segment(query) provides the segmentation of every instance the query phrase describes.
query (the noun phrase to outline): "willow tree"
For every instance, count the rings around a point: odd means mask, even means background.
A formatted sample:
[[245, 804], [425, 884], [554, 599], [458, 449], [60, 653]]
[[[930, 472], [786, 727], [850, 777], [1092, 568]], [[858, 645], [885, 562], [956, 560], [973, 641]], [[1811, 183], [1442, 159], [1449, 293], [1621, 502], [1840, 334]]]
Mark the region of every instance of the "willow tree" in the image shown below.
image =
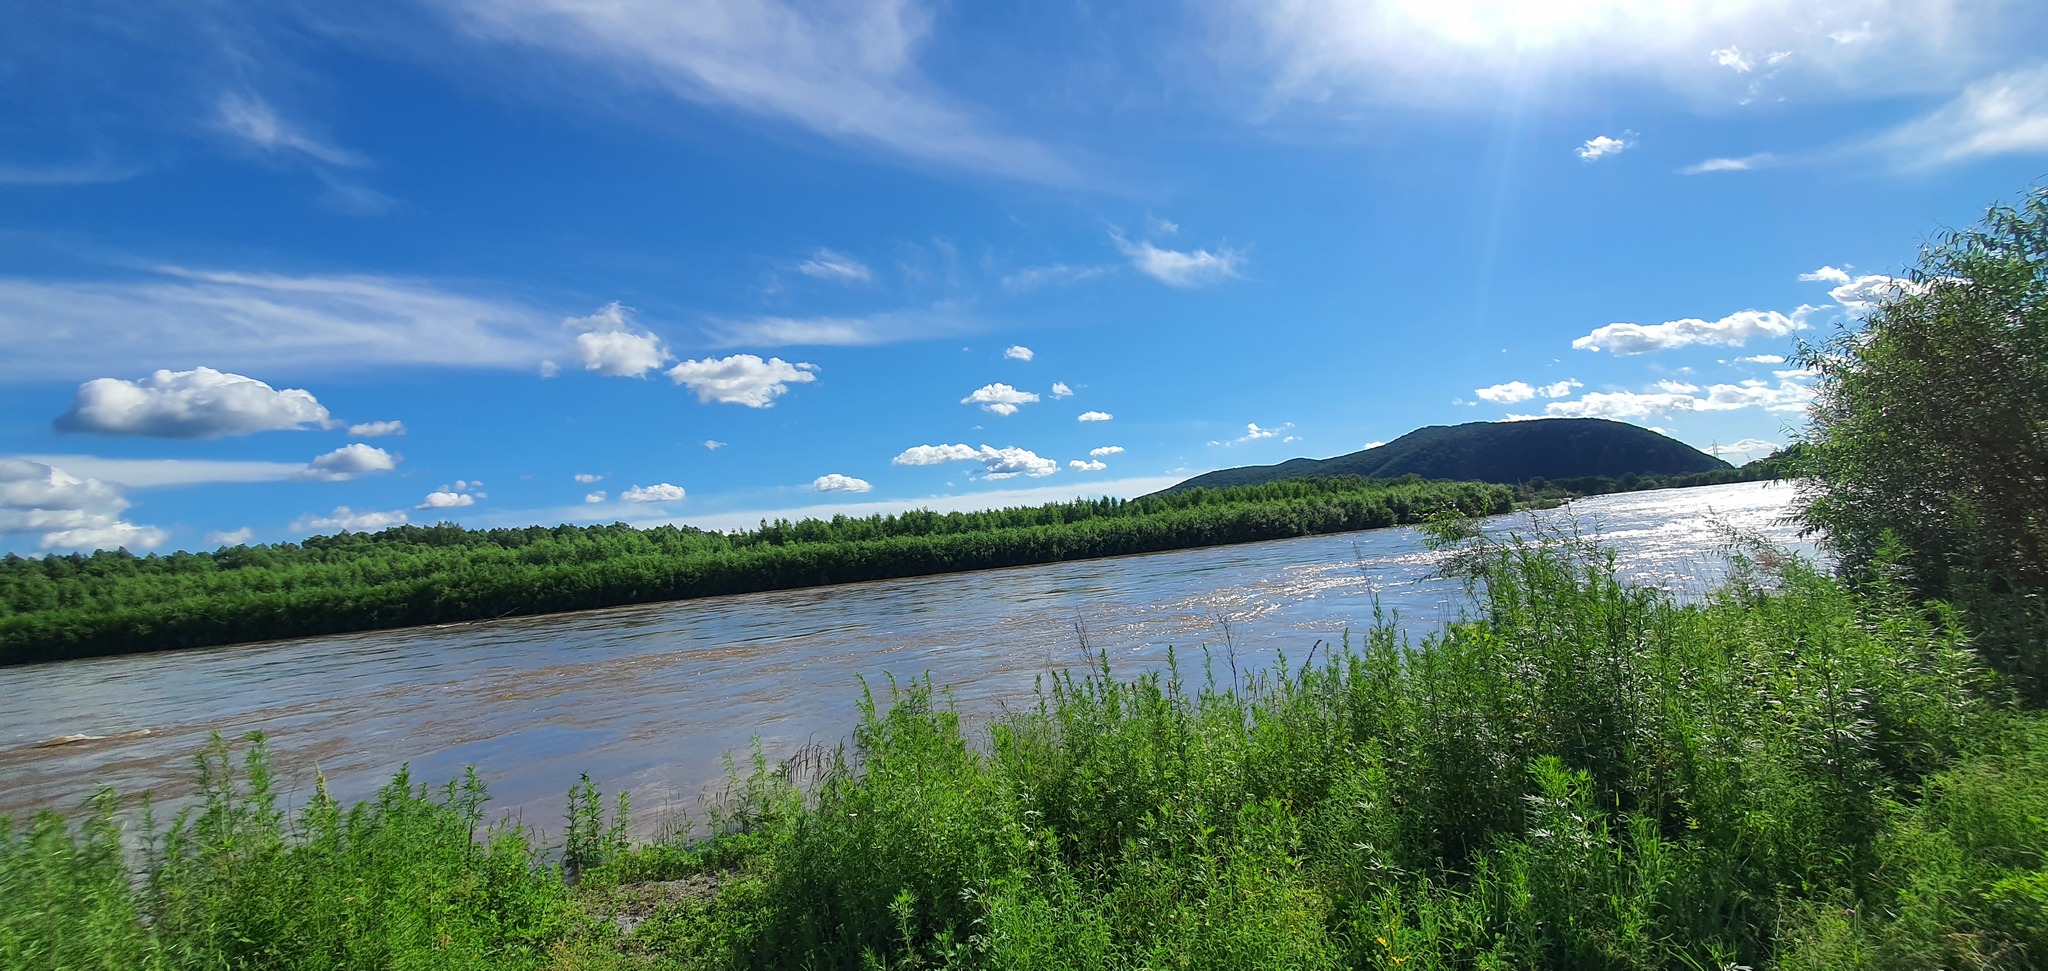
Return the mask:
[[1845, 329], [1823, 344], [1802, 347], [1800, 362], [1820, 375], [1804, 456], [1803, 516], [1840, 556], [1844, 572], [1863, 575], [1877, 562], [1897, 563], [1920, 593], [1960, 606], [1990, 660], [2023, 679], [2036, 697], [2048, 697], [2048, 607], [2043, 601], [2048, 591], [2048, 187], [2036, 187], [2016, 206], [1993, 208], [1977, 226], [1945, 233], [1924, 248], [1910, 274], [1887, 285], [1890, 291], [1860, 329]]

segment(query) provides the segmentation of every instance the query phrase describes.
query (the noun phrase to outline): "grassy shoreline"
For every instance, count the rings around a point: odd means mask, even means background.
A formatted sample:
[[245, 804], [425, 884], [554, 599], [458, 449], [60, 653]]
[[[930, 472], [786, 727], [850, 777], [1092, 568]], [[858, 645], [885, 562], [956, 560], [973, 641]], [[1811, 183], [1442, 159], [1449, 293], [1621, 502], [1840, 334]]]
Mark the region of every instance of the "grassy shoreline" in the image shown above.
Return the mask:
[[972, 739], [931, 683], [882, 686], [867, 697], [849, 745], [795, 781], [782, 765], [744, 765], [711, 841], [628, 846], [620, 811], [587, 787], [572, 794], [568, 846], [544, 852], [523, 829], [489, 826], [474, 778], [429, 791], [404, 778], [354, 810], [320, 797], [289, 818], [274, 807], [260, 746], [237, 768], [224, 747], [205, 756], [205, 807], [148, 838], [136, 880], [111, 817], [72, 826], [53, 816], [0, 832], [0, 965], [30, 967], [996, 968], [1001, 967], [2037, 967], [2048, 949], [2048, 724], [2014, 707], [1947, 617], [1883, 583], [1855, 591], [1796, 562], [1746, 566], [1709, 602], [1689, 607], [1618, 582], [1600, 550], [1569, 544], [1479, 551], [1481, 612], [1415, 645], [1378, 626], [1354, 644], [1251, 674], [1172, 671], [1126, 679], [1105, 668], [1047, 676], [1033, 704]]

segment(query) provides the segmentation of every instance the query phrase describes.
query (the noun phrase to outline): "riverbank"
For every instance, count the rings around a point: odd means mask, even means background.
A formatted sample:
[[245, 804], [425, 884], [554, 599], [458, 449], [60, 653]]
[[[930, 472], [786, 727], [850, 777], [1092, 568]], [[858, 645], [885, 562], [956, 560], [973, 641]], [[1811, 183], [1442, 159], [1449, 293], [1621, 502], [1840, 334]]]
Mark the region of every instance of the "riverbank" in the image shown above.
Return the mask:
[[450, 524], [311, 538], [305, 542], [137, 558], [124, 552], [0, 562], [0, 666], [540, 614], [1202, 547], [1418, 523], [1442, 514], [1483, 516], [1513, 509], [1513, 489], [1477, 483], [1331, 479], [1184, 493], [1129, 501], [1102, 499], [975, 513], [929, 513], [768, 523], [750, 532], [727, 534], [666, 526], [642, 530], [626, 526], [469, 530]]
[[1382, 626], [1346, 646], [1239, 672], [1225, 658], [1131, 679], [1106, 669], [1055, 677], [986, 734], [968, 733], [932, 684], [877, 685], [845, 750], [790, 764], [742, 763], [709, 842], [626, 847], [615, 804], [587, 790], [573, 799], [568, 847], [545, 852], [520, 828], [490, 829], [474, 782], [421, 791], [405, 778], [353, 813], [320, 799], [287, 822], [265, 795], [268, 766], [212, 755], [206, 809], [151, 843], [149, 881], [129, 882], [112, 828], [69, 830], [54, 817], [0, 840], [0, 955], [29, 966], [64, 966], [51, 955], [110, 955], [119, 966], [390, 967], [1341, 967], [2029, 966], [2048, 929], [2048, 729], [2012, 707], [1957, 633], [1889, 586], [1853, 591], [1797, 562], [1752, 565], [1709, 601], [1691, 606], [1614, 580], [1597, 551], [1572, 545], [1489, 554], [1482, 613], [1411, 646]]

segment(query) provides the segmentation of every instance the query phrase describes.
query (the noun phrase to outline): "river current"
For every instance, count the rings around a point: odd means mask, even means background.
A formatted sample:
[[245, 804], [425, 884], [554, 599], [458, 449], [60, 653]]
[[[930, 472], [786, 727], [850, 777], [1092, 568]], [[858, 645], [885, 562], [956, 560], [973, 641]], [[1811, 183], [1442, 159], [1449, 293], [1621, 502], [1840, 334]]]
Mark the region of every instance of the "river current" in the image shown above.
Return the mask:
[[[640, 835], [703, 811], [726, 776], [726, 753], [746, 754], [755, 737], [770, 760], [788, 757], [809, 744], [837, 745], [853, 727], [863, 675], [883, 691], [890, 675], [949, 685], [963, 715], [976, 723], [1029, 698], [1035, 676], [1055, 668], [1084, 666], [1087, 651], [1105, 651], [1121, 675], [1157, 668], [1176, 647], [1184, 672], [1200, 673], [1204, 649], [1249, 671], [1370, 626], [1376, 606], [1418, 638], [1467, 609], [1462, 583], [1432, 576], [1437, 560], [1414, 529], [1400, 528], [1184, 551], [504, 620], [0, 669], [0, 815], [77, 807], [102, 784], [174, 809], [191, 795], [194, 756], [211, 734], [267, 733], [279, 784], [293, 800], [309, 792], [316, 768], [343, 800], [365, 798], [407, 762], [416, 781], [441, 783], [474, 764], [491, 791], [493, 808], [559, 839], [566, 790], [585, 772], [606, 792], [630, 789]], [[1793, 491], [1785, 484], [1744, 484], [1597, 497], [1542, 513], [1489, 519], [1491, 532], [1530, 531], [1534, 519], [1594, 535], [1614, 549], [1628, 579], [1694, 598], [1713, 588], [1726, 569], [1726, 526], [1814, 556], [1786, 520]]]

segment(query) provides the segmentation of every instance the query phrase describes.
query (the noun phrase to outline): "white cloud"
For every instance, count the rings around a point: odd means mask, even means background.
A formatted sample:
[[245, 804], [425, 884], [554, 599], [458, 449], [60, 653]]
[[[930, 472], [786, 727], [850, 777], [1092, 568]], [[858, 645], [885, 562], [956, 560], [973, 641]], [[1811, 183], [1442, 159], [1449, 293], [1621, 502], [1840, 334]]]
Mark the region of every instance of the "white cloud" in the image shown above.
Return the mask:
[[1005, 383], [992, 383], [976, 390], [960, 400], [960, 404], [979, 404], [986, 411], [1006, 416], [1016, 413], [1022, 404], [1039, 402], [1040, 397], [1037, 393], [1019, 390]]
[[322, 481], [345, 481], [365, 475], [394, 470], [400, 459], [385, 450], [362, 443], [353, 443], [336, 449], [313, 459], [299, 477]]
[[1475, 390], [1475, 395], [1486, 401], [1502, 404], [1508, 404], [1528, 400], [1535, 396], [1535, 389], [1530, 385], [1521, 381], [1514, 381]]
[[1606, 350], [1618, 356], [1626, 356], [1699, 344], [1739, 346], [1751, 338], [1781, 338], [1806, 327], [1799, 315], [1790, 316], [1775, 311], [1742, 310], [1715, 321], [1691, 318], [1647, 326], [1630, 323], [1614, 323], [1603, 326], [1573, 341], [1573, 348], [1596, 351]]
[[942, 302], [926, 309], [885, 312], [862, 316], [827, 316], [800, 318], [769, 316], [735, 320], [714, 320], [707, 326], [707, 338], [718, 347], [845, 346], [871, 346], [971, 333], [980, 326], [952, 302]]
[[1074, 284], [1112, 272], [1113, 266], [1074, 266], [1063, 264], [1048, 265], [1024, 268], [1001, 278], [1000, 285], [1009, 293], [1023, 293], [1049, 286], [1060, 286]]
[[[1289, 422], [1277, 427], [1263, 427], [1255, 423], [1247, 423], [1247, 431], [1245, 435], [1228, 441], [1210, 441], [1209, 445], [1233, 446], [1254, 441], [1278, 437], [1294, 428], [1293, 422]], [[1287, 441], [1295, 440], [1293, 436], [1288, 436]]]
[[1240, 277], [1238, 271], [1246, 259], [1241, 252], [1222, 246], [1214, 252], [1204, 249], [1181, 251], [1162, 249], [1144, 241], [1133, 243], [1114, 231], [1111, 235], [1118, 250], [1141, 272], [1167, 285], [1184, 288], [1201, 287]]
[[409, 520], [408, 514], [402, 510], [357, 512], [348, 506], [337, 506], [330, 515], [320, 516], [309, 514], [294, 520], [290, 525], [290, 529], [295, 532], [350, 531], [369, 532], [406, 524]]
[[715, 451], [726, 446], [729, 443], [712, 439], [706, 439], [701, 444], [706, 450]]
[[1729, 171], [1745, 171], [1775, 166], [1779, 161], [1773, 153], [1763, 152], [1740, 157], [1720, 157], [1707, 159], [1681, 169], [1681, 174], [1690, 175]]
[[442, 509], [474, 506], [476, 499], [473, 494], [451, 491], [435, 491], [428, 494], [416, 509]]
[[1618, 138], [1602, 135], [1588, 140], [1574, 151], [1582, 161], [1593, 162], [1618, 154], [1634, 146], [1635, 142], [1626, 137]]
[[[650, 517], [632, 523], [644, 527], [666, 522], [692, 525], [706, 529], [752, 529], [762, 520], [817, 518], [897, 514], [915, 509], [938, 512], [965, 511], [1033, 506], [1094, 496], [1134, 497], [1159, 491], [1185, 479], [1192, 470], [1179, 470], [1178, 474], [1088, 481], [1085, 485], [1040, 485], [918, 498], [874, 499], [853, 502], [837, 501], [795, 507], [740, 509], [691, 513], [687, 518]], [[573, 507], [565, 509], [503, 513], [505, 524], [515, 524], [555, 518], [587, 519], [587, 511]]]
[[202, 367], [189, 371], [158, 370], [141, 382], [102, 377], [79, 385], [71, 409], [55, 421], [57, 431], [168, 438], [214, 438], [331, 424], [329, 412], [309, 392], [299, 389], [279, 390], [255, 378]]
[[573, 476], [574, 481], [580, 484], [593, 484], [606, 478], [603, 474], [578, 473]]
[[1057, 461], [1043, 458], [1028, 450], [1014, 447], [998, 449], [986, 445], [976, 448], [964, 444], [954, 445], [920, 445], [909, 448], [892, 459], [892, 464], [914, 466], [933, 465], [956, 461], [979, 461], [983, 463], [986, 479], [1005, 479], [1021, 474], [1039, 477], [1054, 474], [1058, 468]]
[[813, 253], [812, 257], [797, 264], [797, 271], [812, 278], [842, 283], [866, 283], [872, 281], [872, 273], [869, 267], [856, 259], [821, 247]]
[[686, 494], [682, 487], [663, 482], [644, 487], [636, 485], [621, 492], [620, 499], [625, 502], [640, 503], [672, 502], [684, 499]]
[[956, 445], [920, 445], [911, 447], [893, 458], [891, 463], [897, 465], [917, 466], [934, 465], [952, 461], [971, 460], [979, 456], [979, 450], [964, 444]]
[[865, 493], [873, 489], [868, 481], [836, 473], [832, 473], [816, 478], [813, 483], [814, 490], [820, 492]]
[[1821, 4], [1790, 4], [1777, 0], [1725, 0], [1713, 3], [1643, 3], [1638, 0], [1574, 0], [1568, 3], [1519, 0], [1419, 0], [1415, 2], [1357, 3], [1350, 0], [1221, 0], [1212, 6], [1213, 46], [1226, 67], [1251, 72], [1254, 78], [1228, 77], [1228, 88], [1254, 90], [1246, 100], [1266, 114], [1290, 105], [1312, 107], [1332, 115], [1373, 117], [1351, 109], [1354, 103], [1489, 108], [1507, 96], [1588, 97], [1623, 86], [1661, 85], [1698, 104], [1718, 106], [1757, 97], [1752, 87], [1766, 72], [1775, 75], [1774, 86], [1805, 102], [1875, 98], [1902, 93], [1948, 90], [1991, 65], [2032, 60], [2045, 17], [2037, 4], [1834, 0]]
[[1734, 456], [1740, 459], [1747, 460], [1767, 455], [1783, 447], [1780, 443], [1754, 438], [1746, 438], [1727, 445], [1711, 444], [1701, 451], [1720, 457]]
[[1089, 455], [1098, 458], [1124, 453], [1125, 449], [1121, 446], [1113, 446], [1108, 446], [1098, 447], [1090, 450]]
[[1719, 65], [1730, 68], [1739, 73], [1746, 73], [1752, 70], [1755, 62], [1750, 58], [1743, 55], [1738, 48], [1731, 46], [1712, 51], [1709, 56]]
[[402, 420], [391, 420], [389, 421], [376, 421], [353, 424], [348, 427], [347, 432], [351, 437], [379, 437], [395, 435], [404, 435], [408, 432]]
[[1052, 385], [1051, 392], [1052, 396], [1056, 399], [1070, 397], [1074, 393], [1070, 386], [1063, 382], [1056, 382]]
[[1660, 392], [1678, 394], [1689, 394], [1699, 391], [1698, 386], [1692, 384], [1664, 379], [1654, 383]]
[[2048, 153], [2048, 64], [1994, 76], [1968, 86], [1953, 100], [1929, 114], [1883, 134], [1874, 145], [1904, 167], [1916, 169], [1932, 168], [1995, 155]]
[[1076, 459], [1068, 462], [1069, 468], [1079, 471], [1099, 471], [1107, 468], [1106, 463], [1098, 460], [1085, 461]]
[[229, 93], [216, 104], [216, 124], [219, 129], [271, 154], [291, 153], [328, 165], [351, 167], [367, 164], [363, 157], [315, 137], [281, 117], [270, 104], [252, 93]]
[[979, 452], [984, 468], [983, 478], [990, 480], [1001, 480], [1023, 475], [1034, 477], [1050, 476], [1058, 471], [1058, 464], [1056, 460], [1044, 458], [1029, 450], [1013, 447], [994, 449], [984, 445]]
[[558, 363], [550, 359], [541, 361], [538, 367], [539, 376], [543, 379], [550, 379], [559, 375], [560, 371], [560, 367]]
[[598, 490], [586, 494], [583, 501], [588, 504], [596, 504], [605, 502], [607, 498], [607, 493], [603, 490]]
[[139, 278], [66, 283], [0, 278], [0, 377], [62, 379], [134, 362], [202, 359], [228, 373], [323, 372], [379, 366], [528, 369], [559, 344], [558, 332], [547, 318], [519, 305], [457, 294], [420, 281], [374, 276], [290, 276], [159, 268]]
[[588, 316], [565, 320], [562, 326], [576, 331], [574, 350], [585, 369], [609, 376], [640, 377], [671, 359], [661, 340], [651, 332], [635, 331], [630, 309], [615, 301]]
[[14, 456], [20, 459], [56, 466], [76, 475], [134, 488], [221, 483], [243, 483], [283, 481], [302, 475], [307, 467], [300, 463], [244, 460], [156, 459], [108, 458], [78, 454]]
[[1692, 391], [1663, 390], [1645, 393], [1625, 392], [1592, 392], [1574, 401], [1549, 403], [1544, 409], [1547, 417], [1586, 417], [1625, 418], [1686, 412], [1712, 412], [1755, 408], [1776, 412], [1803, 412], [1814, 397], [1812, 388], [1789, 381], [1782, 381], [1775, 387], [1759, 381], [1746, 381], [1739, 384], [1718, 384], [1708, 387], [1704, 398], [1695, 394], [1698, 389], [1688, 385], [1670, 385]]
[[245, 526], [231, 531], [211, 531], [205, 534], [205, 543], [217, 547], [229, 547], [247, 544], [254, 536], [253, 529]]
[[1782, 355], [1770, 354], [1762, 354], [1735, 358], [1735, 363], [1741, 363], [1767, 365], [1781, 364], [1786, 360]]
[[86, 550], [125, 547], [141, 550], [161, 546], [168, 538], [167, 531], [122, 520], [130, 504], [116, 487], [96, 479], [83, 478], [49, 464], [25, 460], [0, 458], [0, 536], [16, 535], [34, 537], [39, 550]]
[[1798, 279], [1807, 282], [1827, 282], [1837, 284], [1844, 284], [1850, 282], [1850, 276], [1846, 270], [1829, 265], [1825, 265], [1812, 272], [1799, 274]]
[[708, 0], [684, 5], [655, 0], [618, 0], [600, 5], [561, 0], [462, 0], [450, 6], [461, 25], [477, 37], [564, 56], [614, 78], [628, 92], [660, 91], [682, 99], [780, 118], [832, 139], [875, 146], [909, 158], [1038, 182], [1075, 182], [1073, 168], [1043, 144], [991, 131], [974, 111], [942, 95], [917, 70], [913, 57], [931, 29], [932, 15], [912, 0], [890, 0], [861, 4], [817, 4], [772, 0]]
[[1020, 345], [1012, 345], [1004, 351], [1004, 358], [1028, 362], [1034, 359], [1035, 354], [1030, 348]]
[[675, 383], [688, 386], [696, 395], [700, 403], [718, 402], [758, 408], [772, 407], [775, 398], [787, 393], [789, 384], [815, 382], [817, 366], [809, 363], [790, 363], [778, 358], [763, 359], [754, 354], [739, 354], [719, 359], [685, 360], [666, 372]]
[[1829, 266], [1825, 266], [1813, 273], [1800, 275], [1801, 281], [1834, 283], [1829, 292], [1831, 297], [1853, 316], [1862, 317], [1877, 309], [1882, 303], [1903, 296], [1923, 292], [1925, 287], [1908, 279], [1879, 274], [1868, 274], [1852, 277], [1844, 270]]
[[1104, 422], [1113, 420], [1113, 415], [1104, 411], [1091, 410], [1080, 414], [1076, 417], [1077, 422]]
[[1381, 447], [1387, 444], [1383, 441], [1372, 441], [1364, 445], [1362, 449], [1371, 449]]
[[1575, 389], [1582, 388], [1583, 384], [1578, 380], [1568, 378], [1560, 381], [1538, 387], [1536, 392], [1539, 397], [1548, 398], [1558, 398], [1568, 396]]

